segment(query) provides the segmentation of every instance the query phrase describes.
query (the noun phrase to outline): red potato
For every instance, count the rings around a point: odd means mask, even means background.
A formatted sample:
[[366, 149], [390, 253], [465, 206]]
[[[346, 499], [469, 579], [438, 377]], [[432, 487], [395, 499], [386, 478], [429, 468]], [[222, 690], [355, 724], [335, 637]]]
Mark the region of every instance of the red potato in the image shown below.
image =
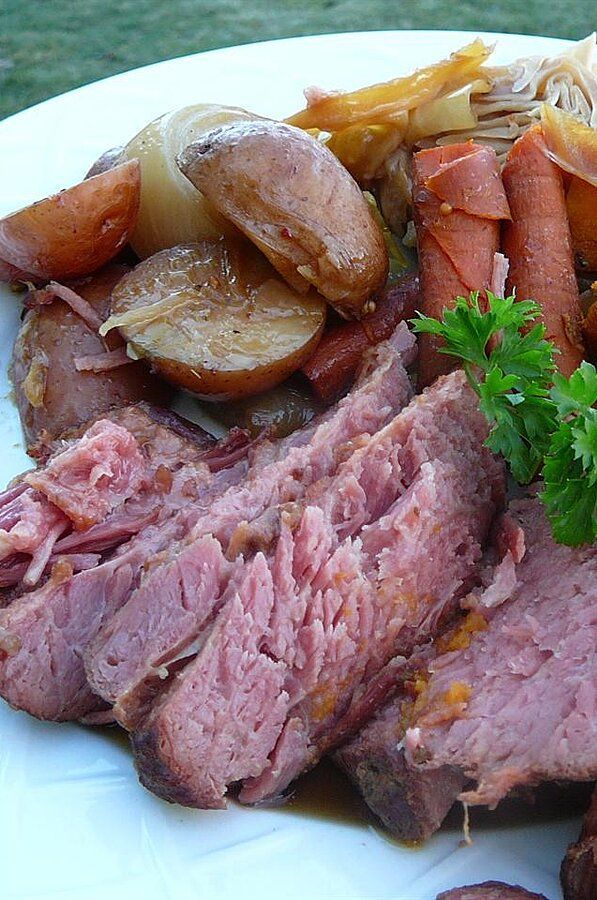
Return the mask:
[[516, 290], [518, 300], [533, 299], [541, 305], [547, 338], [553, 342], [559, 351], [556, 362], [561, 372], [568, 376], [577, 368], [583, 358], [582, 315], [574, 269], [572, 244], [566, 209], [566, 203], [561, 172], [556, 164], [549, 159], [540, 125], [529, 129], [516, 141], [509, 155], [503, 171], [503, 180], [512, 214], [512, 221], [505, 227], [503, 235], [503, 249], [509, 260], [508, 291]]
[[[508, 219], [510, 214], [499, 172], [498, 160], [493, 149], [470, 142], [420, 151], [413, 160], [413, 197], [418, 244], [422, 294], [421, 312], [440, 319], [444, 309], [453, 306], [456, 296], [467, 296], [472, 292], [491, 288], [495, 255], [499, 249], [500, 219]], [[455, 366], [455, 361], [439, 352], [440, 342], [435, 336], [421, 335], [419, 341], [419, 370], [422, 387], [430, 384], [436, 377], [449, 371]]]
[[346, 169], [327, 148], [304, 131], [278, 122], [265, 120], [237, 123], [217, 128], [186, 148], [178, 158], [180, 169], [222, 215], [234, 223], [264, 254], [294, 289], [305, 293], [311, 284], [346, 318], [360, 318], [366, 311], [366, 303], [385, 283], [388, 272], [388, 254], [382, 232], [358, 186]]
[[[96, 332], [62, 300], [55, 300], [50, 304], [37, 307], [27, 312], [15, 343], [11, 368], [11, 376], [28, 451], [32, 456], [43, 458], [49, 443], [67, 430], [79, 427], [92, 418], [111, 408], [143, 400], [165, 404], [170, 392], [167, 386], [151, 375], [142, 362], [133, 362], [105, 372], [77, 371], [75, 363], [76, 358], [104, 353], [104, 345]], [[110, 264], [99, 273], [72, 286], [102, 318], [107, 317], [111, 290], [129, 269], [124, 265]], [[110, 347], [122, 346], [122, 341], [115, 335], [110, 338]]]
[[11, 266], [31, 274], [37, 279], [61, 281], [86, 275], [96, 271], [116, 255], [128, 240], [135, 223], [139, 205], [140, 189], [139, 164], [135, 159], [88, 179], [68, 189], [9, 215], [0, 221], [0, 259]]
[[285, 283], [262, 255], [249, 242], [222, 238], [163, 250], [144, 261], [122, 279], [112, 293], [110, 318], [101, 329], [102, 333], [117, 327], [135, 354], [150, 361], [152, 368], [173, 384], [210, 400], [237, 399], [264, 391], [282, 382], [302, 365], [317, 345], [325, 324], [326, 303], [315, 291], [300, 296]]
[[86, 174], [85, 179], [104, 173], [112, 169], [124, 161], [124, 147], [118, 146], [104, 151], [94, 162]]
[[355, 375], [363, 354], [368, 347], [388, 338], [401, 320], [408, 320], [414, 316], [419, 300], [419, 276], [410, 273], [383, 291], [376, 301], [375, 310], [359, 321], [342, 324], [331, 328], [325, 333], [315, 352], [301, 370], [318, 399], [330, 404], [348, 387]]

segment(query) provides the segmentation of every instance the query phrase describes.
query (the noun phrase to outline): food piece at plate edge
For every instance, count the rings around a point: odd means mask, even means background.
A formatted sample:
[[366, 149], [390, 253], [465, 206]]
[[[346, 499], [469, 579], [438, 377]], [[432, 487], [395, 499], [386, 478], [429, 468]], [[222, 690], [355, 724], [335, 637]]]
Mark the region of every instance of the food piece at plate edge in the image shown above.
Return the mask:
[[97, 158], [85, 175], [85, 180], [94, 176], [108, 171], [124, 161], [124, 146], [116, 146], [105, 151]]
[[590, 806], [585, 816], [581, 833], [577, 842], [569, 847], [561, 866], [560, 877], [564, 896], [564, 900], [592, 900], [597, 894], [597, 788], [594, 788]]
[[488, 881], [477, 884], [454, 888], [438, 894], [436, 900], [548, 900], [544, 895], [532, 892], [518, 885], [513, 885], [495, 881]]
[[133, 229], [139, 208], [140, 188], [140, 174], [138, 161], [131, 160], [0, 219], [0, 259], [40, 280], [62, 280], [84, 276], [94, 272], [114, 257], [126, 243]]
[[366, 311], [366, 303], [385, 283], [388, 271], [388, 254], [382, 232], [357, 184], [330, 151], [307, 133], [282, 123], [265, 120], [259, 122], [239, 123], [218, 128], [184, 150], [178, 158], [179, 167], [189, 180], [201, 190], [214, 206], [262, 250], [274, 266], [295, 289], [305, 292], [312, 284], [345, 318], [360, 318]]
[[[510, 214], [494, 150], [471, 142], [417, 152], [413, 159], [413, 198], [418, 245], [422, 298], [420, 310], [426, 315], [439, 318], [445, 308], [451, 308], [457, 296], [468, 296], [471, 291], [491, 289], [495, 258], [499, 248], [500, 219], [509, 219]], [[439, 353], [441, 343], [435, 336], [423, 335], [420, 340], [420, 379], [423, 386], [430, 384], [436, 376], [450, 370], [455, 364], [450, 358]]]
[[508, 292], [516, 291], [517, 300], [533, 299], [540, 304], [548, 338], [554, 343], [559, 353], [555, 361], [564, 375], [570, 375], [579, 365], [583, 358], [582, 319], [577, 282], [575, 277], [571, 238], [561, 172], [549, 158], [540, 125], [528, 129], [514, 145], [508, 156], [502, 176], [513, 219], [505, 225], [502, 236], [503, 250], [509, 260]]
[[[80, 356], [106, 353], [104, 344], [94, 329], [61, 299], [55, 299], [50, 304], [38, 306], [26, 312], [14, 344], [10, 372], [28, 453], [36, 459], [45, 459], [47, 447], [65, 431], [81, 426], [109, 409], [143, 400], [166, 404], [170, 392], [166, 385], [150, 374], [143, 362], [132, 362], [109, 371], [77, 371], [75, 361]], [[102, 320], [108, 315], [111, 290], [128, 271], [128, 267], [114, 262], [88, 278], [71, 285]], [[124, 346], [114, 335], [110, 340], [110, 347]]]
[[326, 304], [313, 290], [306, 295], [299, 295], [280, 279], [268, 262], [248, 241], [221, 238], [163, 250], [138, 265], [113, 288], [111, 298], [111, 316], [99, 330], [102, 335], [117, 327], [135, 354], [150, 361], [153, 369], [169, 381], [206, 399], [223, 400], [247, 396], [274, 386], [292, 374], [312, 352], [320, 337], [325, 323]]

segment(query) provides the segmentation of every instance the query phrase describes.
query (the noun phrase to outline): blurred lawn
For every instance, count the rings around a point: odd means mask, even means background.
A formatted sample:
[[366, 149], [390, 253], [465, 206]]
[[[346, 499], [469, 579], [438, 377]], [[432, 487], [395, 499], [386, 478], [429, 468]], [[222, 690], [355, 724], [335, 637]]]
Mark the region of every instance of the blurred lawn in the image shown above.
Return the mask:
[[217, 47], [281, 37], [339, 31], [414, 28], [482, 30], [543, 34], [571, 38], [583, 37], [595, 27], [595, 0], [575, 0], [546, 4], [544, 0], [493, 0], [490, 9], [482, 10], [479, 0], [327, 0], [144, 0], [0, 0], [0, 118], [48, 97], [100, 78], [156, 61]]

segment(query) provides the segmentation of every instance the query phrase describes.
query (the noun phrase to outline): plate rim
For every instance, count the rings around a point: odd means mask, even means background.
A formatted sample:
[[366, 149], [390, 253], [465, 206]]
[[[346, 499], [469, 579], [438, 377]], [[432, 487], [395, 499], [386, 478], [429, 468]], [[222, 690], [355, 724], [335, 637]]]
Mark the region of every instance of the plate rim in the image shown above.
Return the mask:
[[372, 29], [372, 30], [328, 32], [287, 37], [272, 38], [261, 41], [251, 41], [184, 54], [133, 67], [120, 72], [90, 81], [39, 101], [0, 120], [0, 132], [5, 123], [12, 123], [15, 119], [70, 95], [85, 91], [96, 86], [128, 77], [137, 73], [145, 72], [185, 60], [210, 57], [223, 56], [249, 48], [266, 47], [273, 44], [277, 45], [304, 42], [316, 42], [345, 37], [372, 38], [386, 39], [391, 36], [404, 35], [412, 35], [420, 38], [440, 35], [453, 36], [459, 35], [473, 39], [477, 37], [485, 41], [497, 41], [504, 38], [509, 38], [547, 41], [560, 46], [571, 46], [577, 41], [570, 39], [538, 34], [527, 34], [515, 32], [497, 32], [477, 30], [439, 29]]

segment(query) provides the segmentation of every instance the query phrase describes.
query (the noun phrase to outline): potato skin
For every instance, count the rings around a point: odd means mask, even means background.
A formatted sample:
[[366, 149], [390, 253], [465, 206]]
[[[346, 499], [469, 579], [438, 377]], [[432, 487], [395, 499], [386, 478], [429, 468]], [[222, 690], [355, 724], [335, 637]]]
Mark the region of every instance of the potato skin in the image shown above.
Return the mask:
[[108, 171], [125, 161], [124, 156], [124, 146], [116, 146], [105, 151], [96, 159], [85, 175], [85, 180]]
[[140, 199], [140, 174], [138, 161], [133, 160], [103, 172], [59, 193], [9, 215], [0, 221], [0, 260], [33, 275], [36, 279], [61, 281], [90, 274], [111, 260], [126, 243], [135, 224]]
[[327, 148], [300, 129], [274, 121], [238, 122], [215, 129], [203, 139], [190, 145], [177, 159], [181, 170], [222, 215], [226, 216], [258, 246], [294, 289], [306, 291], [310, 282], [345, 318], [358, 318], [363, 314], [366, 301], [385, 284], [388, 272], [388, 256], [382, 233], [354, 179]]
[[[76, 428], [108, 409], [143, 400], [164, 404], [171, 391], [153, 376], [141, 362], [132, 363], [106, 372], [77, 371], [74, 364], [75, 357], [103, 352], [104, 346], [98, 335], [61, 300], [27, 311], [15, 343], [10, 372], [28, 451], [34, 457], [44, 455], [44, 446], [68, 429]], [[108, 315], [110, 290], [129, 269], [125, 265], [111, 264], [84, 282], [71, 284], [73, 288], [91, 304], [103, 318]], [[45, 387], [42, 405], [32, 405], [26, 395], [23, 384], [36, 358], [45, 370]], [[111, 346], [118, 346], [121, 342], [112, 338]]]
[[320, 328], [314, 333], [311, 339], [298, 350], [282, 359], [246, 370], [230, 371], [215, 369], [209, 369], [154, 355], [151, 359], [152, 370], [159, 374], [172, 384], [187, 390], [204, 400], [213, 401], [224, 401], [249, 397], [277, 386], [299, 369], [314, 352], [323, 332], [324, 319]]
[[152, 121], [130, 140], [123, 150], [123, 159], [139, 159], [141, 175], [141, 191], [139, 212], [135, 228], [130, 238], [131, 247], [142, 260], [160, 251], [183, 243], [236, 234], [236, 229], [216, 211], [213, 207], [182, 174], [176, 163], [176, 157], [188, 144], [217, 127], [237, 121], [259, 118], [248, 111], [237, 107], [200, 103], [171, 111]]

